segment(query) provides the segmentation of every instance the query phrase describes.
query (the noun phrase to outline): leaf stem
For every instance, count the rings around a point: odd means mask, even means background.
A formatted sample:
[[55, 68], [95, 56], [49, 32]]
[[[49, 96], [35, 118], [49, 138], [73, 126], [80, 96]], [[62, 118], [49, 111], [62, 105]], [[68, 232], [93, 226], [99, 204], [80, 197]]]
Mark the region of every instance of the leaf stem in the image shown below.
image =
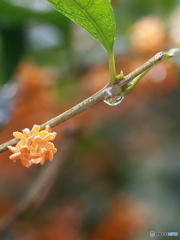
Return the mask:
[[110, 82], [112, 82], [116, 81], [116, 70], [115, 65], [114, 54], [112, 50], [108, 52], [109, 67], [110, 77]]

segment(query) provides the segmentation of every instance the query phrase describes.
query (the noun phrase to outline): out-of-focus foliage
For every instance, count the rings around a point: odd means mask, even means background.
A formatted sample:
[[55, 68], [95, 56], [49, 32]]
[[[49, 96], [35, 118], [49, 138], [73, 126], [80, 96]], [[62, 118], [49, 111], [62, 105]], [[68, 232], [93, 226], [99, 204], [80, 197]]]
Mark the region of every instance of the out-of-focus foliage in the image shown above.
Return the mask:
[[[59, 43], [56, 42], [55, 46], [59, 48], [60, 45], [65, 46], [69, 45], [68, 43], [69, 23], [65, 17], [59, 14], [50, 7], [43, 11], [44, 1], [40, 1], [38, 9], [35, 4], [29, 5], [27, 0], [23, 5], [23, 1], [10, 1], [2, 0], [0, 3], [0, 19], [1, 41], [2, 54], [1, 57], [2, 63], [0, 72], [6, 72], [3, 74], [4, 78], [3, 80], [2, 77], [0, 82], [8, 80], [14, 70], [15, 67], [22, 57], [24, 57], [25, 52], [29, 52], [29, 50], [31, 54], [37, 43], [33, 39], [35, 29], [39, 24], [39, 28], [38, 30], [41, 34], [41, 39], [38, 40], [41, 41], [41, 46], [44, 46], [44, 41], [50, 43], [45, 45], [47, 47], [52, 45], [53, 39], [51, 40], [47, 38], [50, 27], [53, 28], [54, 32], [49, 34], [58, 39], [58, 35], [61, 35], [61, 42], [59, 38]], [[46, 25], [46, 29], [42, 27]]]
[[[101, 103], [76, 117], [55, 128], [60, 134], [67, 127], [78, 126], [81, 130], [81, 135], [73, 148], [69, 150], [69, 157], [60, 171], [57, 180], [44, 204], [40, 207], [39, 211], [28, 212], [7, 232], [13, 239], [24, 240], [48, 240], [52, 239], [75, 240], [85, 239], [96, 240], [139, 240], [149, 239], [150, 231], [164, 232], [173, 231], [180, 232], [180, 211], [179, 207], [180, 197], [179, 191], [180, 181], [180, 123], [180, 113], [179, 109], [180, 95], [179, 83], [180, 75], [180, 61], [178, 57], [162, 63], [154, 68], [144, 77], [131, 94], [125, 97], [121, 104], [115, 107], [111, 107]], [[0, 116], [6, 116], [2, 122], [2, 128], [0, 133], [1, 143], [12, 138], [12, 132], [27, 127], [31, 128], [33, 124], [40, 124], [69, 108], [96, 92], [108, 82], [109, 77], [107, 57], [101, 48], [88, 33], [51, 8], [44, 0], [33, 0], [30, 5], [28, 0], [0, 0], [0, 55], [2, 63], [0, 67], [0, 81], [2, 85], [0, 97], [6, 104], [0, 105]], [[125, 75], [142, 64], [156, 52], [174, 47], [180, 47], [179, 37], [180, 27], [180, 11], [179, 0], [170, 0], [148, 1], [141, 0], [125, 1], [112, 0], [117, 24], [117, 32], [115, 50], [117, 71], [123, 70]], [[8, 159], [9, 151], [0, 155], [0, 217], [5, 216], [23, 197], [43, 167], [33, 166], [29, 169], [24, 168], [18, 162], [14, 163]], [[56, 146], [61, 151], [57, 141]]]

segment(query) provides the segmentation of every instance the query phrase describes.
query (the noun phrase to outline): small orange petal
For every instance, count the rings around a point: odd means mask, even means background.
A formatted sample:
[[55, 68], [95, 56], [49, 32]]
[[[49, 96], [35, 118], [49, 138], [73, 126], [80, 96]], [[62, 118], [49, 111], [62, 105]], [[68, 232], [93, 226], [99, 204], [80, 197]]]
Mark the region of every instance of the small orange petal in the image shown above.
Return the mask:
[[46, 160], [44, 157], [41, 157], [41, 161], [39, 162], [41, 165], [45, 165], [44, 164]]
[[32, 133], [35, 135], [39, 134], [40, 128], [40, 126], [35, 124], [34, 124], [32, 129]]
[[42, 142], [42, 138], [38, 135], [34, 137], [34, 143], [39, 144], [43, 143]]
[[29, 151], [27, 146], [23, 145], [22, 145], [20, 149], [21, 152], [24, 153], [28, 153]]
[[35, 158], [31, 160], [32, 164], [39, 164], [41, 162], [42, 158], [43, 157], [41, 157], [37, 158], [35, 160]]
[[42, 145], [48, 150], [52, 150], [54, 148], [54, 144], [51, 142], [46, 142]]
[[39, 144], [36, 144], [34, 148], [35, 153], [40, 153], [41, 147]]
[[32, 136], [28, 136], [30, 137], [26, 137], [24, 140], [24, 143], [27, 145], [31, 145], [33, 142], [33, 137]]
[[53, 159], [53, 153], [52, 150], [49, 154], [49, 159], [47, 160], [52, 161]]
[[16, 147], [8, 146], [8, 149], [14, 153], [16, 153], [18, 151]]
[[36, 159], [40, 157], [40, 154], [34, 153], [30, 153], [30, 158], [32, 159]]
[[44, 164], [46, 159], [45, 158], [46, 152], [42, 152], [44, 153], [41, 153], [41, 157], [39, 158], [39, 162], [42, 166]]
[[55, 139], [55, 135], [52, 133], [50, 133], [42, 139], [45, 141], [51, 141]]
[[26, 161], [29, 161], [31, 159], [30, 156], [30, 152], [28, 147], [26, 146], [22, 146], [20, 149], [21, 154], [23, 155], [20, 157]]
[[58, 152], [57, 151], [57, 149], [55, 148], [51, 151], [54, 153]]
[[38, 136], [42, 137], [42, 138], [49, 134], [47, 131], [42, 131], [38, 133]]
[[18, 149], [23, 145], [24, 145], [24, 140], [20, 140], [16, 145], [17, 150]]
[[32, 165], [31, 161], [23, 158], [21, 158], [21, 162], [24, 166], [28, 168]]
[[51, 128], [48, 124], [46, 127], [47, 128], [45, 128], [48, 133], [51, 133]]
[[29, 129], [27, 128], [26, 127], [23, 131], [23, 134], [26, 136], [24, 137], [29, 137], [31, 133]]
[[21, 152], [17, 152], [13, 154], [9, 157], [11, 160], [15, 160], [20, 158], [21, 156]]
[[25, 137], [23, 133], [19, 132], [13, 132], [13, 136], [18, 139], [24, 139]]

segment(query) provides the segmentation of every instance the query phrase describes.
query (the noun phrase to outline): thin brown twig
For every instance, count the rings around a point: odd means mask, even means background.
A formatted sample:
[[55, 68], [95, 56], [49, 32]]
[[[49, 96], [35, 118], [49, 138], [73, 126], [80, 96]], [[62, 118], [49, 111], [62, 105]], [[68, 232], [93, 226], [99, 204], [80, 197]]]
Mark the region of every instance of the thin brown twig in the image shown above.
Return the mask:
[[[122, 90], [122, 87], [133, 80], [133, 79], [149, 69], [156, 64], [174, 56], [174, 54], [180, 52], [180, 49], [172, 49], [167, 52], [160, 52], [155, 55], [145, 63], [141, 66], [119, 80], [110, 83], [98, 92], [93, 95], [70, 109], [50, 120], [41, 125], [41, 129], [44, 129], [48, 124], [50, 127], [54, 127], [78, 114], [86, 110], [109, 97], [114, 97], [120, 94]], [[13, 139], [0, 145], [0, 153], [6, 150], [8, 146], [14, 146], [18, 141], [17, 139]]]

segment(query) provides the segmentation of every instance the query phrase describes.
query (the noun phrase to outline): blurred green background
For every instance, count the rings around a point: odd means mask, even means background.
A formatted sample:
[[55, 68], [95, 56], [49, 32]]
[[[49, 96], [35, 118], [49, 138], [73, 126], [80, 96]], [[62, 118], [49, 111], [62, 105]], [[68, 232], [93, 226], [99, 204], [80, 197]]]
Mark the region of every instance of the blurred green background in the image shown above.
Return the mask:
[[[158, 66], [147, 75], [130, 95], [126, 96], [120, 105], [113, 107], [101, 103], [70, 121], [66, 124], [80, 127], [81, 134], [73, 147], [69, 151], [69, 156], [58, 175], [57, 179], [44, 203], [32, 216], [26, 215], [8, 230], [3, 239], [44, 240], [48, 239], [77, 240], [138, 240], [151, 239], [149, 231], [162, 232], [180, 232], [180, 111], [179, 107], [180, 97], [179, 81], [180, 77], [180, 58], [178, 56]], [[40, 124], [83, 100], [97, 91], [108, 82], [107, 54], [99, 44], [85, 31], [57, 12], [44, 0], [0, 0], [0, 109], [1, 143], [11, 138], [11, 132], [36, 123]], [[127, 74], [147, 60], [157, 52], [180, 46], [180, 5], [179, 0], [161, 0], [157, 1], [129, 0], [112, 0], [117, 27], [115, 50], [116, 63], [118, 71], [122, 70]], [[36, 166], [26, 169], [18, 162], [14, 164], [4, 155], [1, 159], [0, 190], [1, 216], [5, 215], [25, 194], [43, 167]], [[44, 111], [42, 115], [36, 115], [36, 104]], [[36, 74], [40, 71], [47, 76], [48, 83], [44, 82], [44, 78]], [[64, 125], [56, 127], [57, 131], [63, 131]], [[167, 236], [160, 239], [169, 239]], [[27, 99], [23, 97], [32, 96]]]

